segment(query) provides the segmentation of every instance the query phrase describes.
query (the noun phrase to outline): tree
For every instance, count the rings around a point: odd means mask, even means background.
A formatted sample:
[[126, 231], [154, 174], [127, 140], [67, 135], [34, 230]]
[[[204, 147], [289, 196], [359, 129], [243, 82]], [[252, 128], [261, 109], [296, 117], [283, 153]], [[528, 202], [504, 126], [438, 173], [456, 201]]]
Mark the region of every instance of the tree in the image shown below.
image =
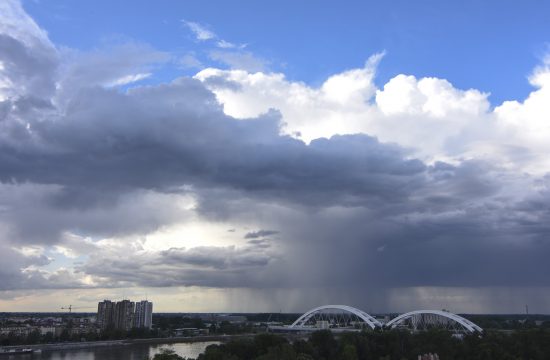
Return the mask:
[[358, 357], [356, 347], [350, 344], [346, 344], [348, 345], [345, 345], [342, 352], [342, 357], [341, 355], [342, 360], [358, 360]]
[[27, 344], [36, 344], [40, 342], [41, 336], [40, 332], [38, 329], [34, 329], [28, 334], [27, 339]]
[[160, 351], [162, 352], [160, 353], [155, 355], [152, 359], [153, 360], [185, 360], [185, 358], [178, 355], [172, 350], [170, 349], [164, 349]]
[[315, 358], [320, 359], [334, 359], [336, 354], [337, 348], [337, 342], [334, 337], [330, 330], [322, 330], [312, 333], [310, 340], [316, 352]]

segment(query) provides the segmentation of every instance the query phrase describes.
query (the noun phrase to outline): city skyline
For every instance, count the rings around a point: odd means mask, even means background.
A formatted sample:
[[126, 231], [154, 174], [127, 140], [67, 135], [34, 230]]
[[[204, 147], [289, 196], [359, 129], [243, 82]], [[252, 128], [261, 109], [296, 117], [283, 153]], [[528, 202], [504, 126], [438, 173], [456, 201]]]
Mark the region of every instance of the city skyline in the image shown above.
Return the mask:
[[349, 1], [342, 4], [266, 0], [262, 7], [251, 1], [234, 4], [213, 0], [202, 3], [169, 1], [154, 5], [148, 2], [58, 1], [5, 0], [0, 3], [0, 255], [0, 311], [59, 311], [62, 306], [94, 307], [100, 299], [143, 298], [154, 293], [156, 312], [300, 312], [324, 304], [348, 304], [371, 313], [404, 312], [419, 308], [448, 309], [455, 313], [523, 313], [527, 304], [531, 313], [550, 313], [550, 175], [550, 37], [550, 5], [533, 0], [526, 3], [501, 1], [451, 3], [428, 0], [413, 5], [402, 0], [385, 3]]
[[103, 331], [110, 329], [129, 331], [133, 328], [139, 328], [152, 329], [152, 323], [153, 303], [146, 300], [142, 300], [138, 302], [134, 302], [127, 299], [117, 301], [113, 301], [105, 299], [97, 304], [97, 312], [96, 321], [99, 329]]

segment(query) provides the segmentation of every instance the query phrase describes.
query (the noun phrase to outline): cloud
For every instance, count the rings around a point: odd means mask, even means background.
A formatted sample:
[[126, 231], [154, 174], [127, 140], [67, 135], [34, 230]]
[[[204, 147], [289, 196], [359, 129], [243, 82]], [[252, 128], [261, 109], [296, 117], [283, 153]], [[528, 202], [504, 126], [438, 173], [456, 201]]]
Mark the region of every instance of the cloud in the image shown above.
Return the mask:
[[[287, 200], [320, 203], [327, 201], [347, 202], [366, 201], [369, 196], [385, 198], [406, 190], [402, 188], [393, 193], [380, 191], [384, 188], [401, 185], [423, 172], [425, 168], [420, 161], [406, 158], [408, 152], [395, 145], [383, 144], [368, 135], [336, 136], [330, 139], [319, 139], [306, 146], [302, 141], [279, 135], [279, 113], [270, 112], [250, 121], [239, 121], [224, 115], [210, 92], [197, 80], [181, 79], [161, 86], [136, 89], [124, 94], [101, 88], [89, 88], [78, 93], [68, 104], [68, 111], [60, 116], [49, 115], [53, 121], [30, 120], [30, 130], [22, 126], [13, 130], [25, 134], [17, 146], [27, 146], [26, 153], [18, 153], [17, 148], [5, 145], [0, 164], [5, 170], [3, 180], [61, 185], [53, 199], [60, 205], [72, 202], [92, 203], [101, 200], [102, 195], [112, 198], [113, 193], [127, 192], [134, 189], [169, 191], [188, 184], [196, 187], [228, 187], [283, 198]], [[341, 191], [351, 196], [338, 196]], [[297, 159], [291, 163], [285, 159]], [[304, 177], [313, 181], [304, 182]]]
[[[79, 62], [63, 64], [58, 90], [46, 112], [36, 112], [32, 117], [20, 107], [7, 107], [4, 115], [5, 137], [1, 141], [2, 195], [6, 210], [1, 222], [5, 230], [3, 242], [45, 245], [68, 257], [85, 257], [76, 270], [61, 268], [52, 271], [40, 269], [45, 263], [37, 263], [34, 268], [11, 265], [22, 285], [5, 284], [4, 289], [143, 285], [148, 286], [192, 285], [211, 286], [259, 286], [266, 283], [282, 285], [281, 266], [272, 261], [274, 245], [248, 243], [245, 247], [209, 247], [167, 250], [146, 255], [135, 241], [129, 251], [121, 237], [153, 232], [177, 219], [182, 222], [190, 211], [173, 200], [190, 194], [197, 202], [196, 210], [208, 218], [215, 213], [207, 204], [217, 191], [239, 197], [246, 196], [259, 201], [317, 207], [335, 203], [353, 205], [395, 196], [392, 191], [380, 192], [382, 188], [402, 185], [423, 173], [425, 168], [421, 162], [407, 158], [407, 151], [397, 146], [382, 144], [367, 135], [340, 136], [307, 144], [280, 134], [280, 115], [274, 110], [247, 121], [238, 120], [226, 115], [212, 93], [199, 80], [182, 78], [167, 84], [135, 88], [123, 93], [106, 86], [112, 81], [148, 68], [150, 63], [164, 60], [164, 55], [141, 45], [129, 44], [97, 52], [75, 54]], [[135, 269], [119, 257], [123, 248], [126, 258], [129, 254], [147, 269], [149, 275], [125, 272]], [[138, 52], [148, 54], [140, 60], [127, 61], [128, 55]], [[261, 269], [248, 279], [242, 274], [250, 267]], [[92, 239], [116, 236], [110, 241]], [[28, 218], [38, 219], [28, 226]]]
[[[141, 234], [151, 232], [163, 226], [185, 221], [193, 216], [188, 207], [194, 202], [187, 194], [160, 193], [153, 191], [108, 191], [104, 192], [80, 187], [27, 184], [0, 185], [0, 201], [4, 207], [0, 221], [0, 236], [3, 242], [20, 244], [59, 245], [77, 254], [84, 252], [77, 244], [89, 249], [88, 236], [99, 237], [123, 236], [131, 234]], [[28, 219], [33, 219], [31, 227]]]
[[[550, 204], [547, 119], [550, 100], [547, 61], [536, 68], [529, 79], [535, 88], [525, 100], [514, 100], [492, 107], [487, 94], [475, 89], [459, 89], [445, 79], [399, 74], [380, 87], [375, 82], [377, 64], [384, 55], [376, 53], [360, 67], [331, 75], [317, 87], [287, 79], [284, 74], [268, 72], [252, 53], [229, 47], [210, 53], [213, 59], [230, 66], [232, 70], [204, 69], [195, 76], [147, 86], [136, 83], [172, 57], [168, 54], [141, 43], [129, 42], [89, 51], [58, 50], [15, 1], [0, 5], [7, 19], [0, 27], [0, 89], [0, 249], [7, 257], [0, 265], [0, 288], [6, 290], [36, 289], [198, 286], [293, 294], [294, 304], [341, 296], [360, 303], [367, 292], [379, 294], [368, 298], [381, 304], [398, 304], [400, 297], [413, 292], [419, 299], [442, 299], [436, 288], [469, 288], [468, 293], [491, 297], [491, 288], [549, 288], [547, 264]], [[192, 224], [205, 228], [221, 227], [220, 233], [204, 237], [174, 236], [173, 228]], [[198, 40], [218, 40], [217, 36], [193, 22]], [[259, 229], [243, 235], [226, 229]], [[295, 295], [298, 290], [324, 296]]]
[[403, 114], [414, 115], [418, 115], [422, 114], [429, 117], [438, 118], [446, 118], [454, 112], [462, 113], [466, 116], [480, 116], [488, 111], [487, 95], [475, 90], [462, 91], [454, 88], [449, 82], [443, 79], [431, 78], [423, 78], [418, 80], [413, 76], [398, 75], [384, 85], [384, 89], [377, 92], [376, 97], [376, 103], [382, 113], [389, 116]]
[[196, 57], [194, 53], [188, 53], [184, 55], [178, 60], [178, 63], [181, 67], [185, 68], [189, 68], [193, 69], [194, 68], [199, 69], [204, 67], [204, 66], [200, 60]]
[[222, 49], [243, 49], [248, 45], [244, 44], [236, 44], [225, 40], [218, 37], [214, 32], [210, 30], [205, 26], [198, 23], [184, 20], [182, 20], [182, 23], [189, 28], [194, 35], [197, 41], [218, 40], [215, 42], [215, 46]]
[[179, 286], [205, 286], [209, 287], [246, 286], [259, 287], [262, 281], [262, 277], [266, 275], [266, 269], [272, 261], [276, 261], [278, 255], [274, 251], [263, 246], [250, 245], [243, 247], [228, 246], [224, 247], [206, 246], [190, 248], [171, 248], [163, 251], [151, 253], [141, 251], [133, 253], [131, 257], [109, 254], [108, 249], [95, 255], [83, 266], [77, 268], [79, 272], [85, 273], [101, 280], [97, 285], [102, 287], [125, 286], [132, 285], [154, 287]]
[[[533, 151], [539, 153], [543, 153], [549, 150], [547, 140], [550, 135], [546, 120], [550, 114], [550, 110], [547, 102], [550, 95], [550, 62], [547, 57], [543, 63], [535, 69], [529, 78], [530, 83], [536, 88], [523, 102], [514, 100], [506, 101], [502, 104], [494, 109], [495, 116], [502, 125], [502, 132], [509, 142], [520, 145]], [[544, 168], [546, 171], [548, 163], [545, 163]]]
[[[368, 133], [365, 128], [368, 120], [374, 114], [367, 100], [375, 94], [376, 88], [373, 82], [376, 65], [383, 55], [377, 54], [367, 61], [364, 68], [351, 70], [329, 77], [320, 88], [312, 88], [303, 83], [286, 81], [284, 74], [240, 70], [237, 65], [234, 70], [204, 69], [194, 77], [204, 82], [216, 95], [219, 101], [224, 104], [224, 113], [239, 118], [248, 118], [256, 116], [272, 108], [279, 110], [284, 120], [284, 133], [292, 135], [299, 133], [301, 138], [307, 142], [322, 137], [330, 137], [336, 134], [345, 134]], [[224, 87], [224, 83], [231, 86]]]
[[156, 50], [145, 44], [128, 42], [119, 44], [112, 44], [100, 49], [89, 52], [81, 52], [65, 50], [64, 57], [65, 61], [62, 65], [62, 70], [58, 84], [58, 90], [55, 99], [59, 106], [66, 103], [72, 94], [81, 90], [98, 86], [105, 87], [112, 87], [130, 84], [152, 76], [152, 71], [160, 65], [167, 62], [170, 58], [169, 54]]
[[2, 22], [0, 26], [0, 101], [4, 101], [8, 98], [17, 97], [39, 99], [43, 99], [51, 95], [54, 89], [54, 78], [57, 66], [58, 58], [57, 50], [48, 38], [46, 32], [39, 28], [32, 18], [27, 15], [18, 0], [6, 0], [0, 6], [0, 12], [2, 16]]
[[138, 74], [133, 74], [124, 76], [117, 79], [111, 82], [106, 84], [107, 87], [110, 87], [126, 85], [140, 81], [149, 77], [153, 74], [149, 73], [136, 73]]
[[209, 30], [201, 24], [194, 22], [183, 20], [182, 19], [183, 24], [187, 26], [193, 33], [195, 36], [197, 40], [202, 41], [214, 39], [217, 37], [215, 33]]
[[466, 158], [482, 159], [491, 162], [497, 162], [501, 166], [540, 175], [544, 173], [550, 164], [544, 154], [548, 151], [545, 121], [547, 114], [548, 87], [545, 80], [549, 71], [547, 61], [536, 68], [529, 79], [536, 89], [523, 101], [507, 101], [492, 108], [488, 100], [489, 94], [475, 89], [457, 89], [448, 80], [435, 78], [417, 78], [411, 75], [400, 74], [391, 79], [380, 89], [374, 84], [377, 64], [384, 54], [376, 54], [362, 68], [349, 70], [329, 77], [318, 88], [299, 82], [288, 81], [282, 73], [254, 72], [234, 70], [204, 69], [195, 76], [216, 94], [217, 99], [222, 103], [226, 114], [243, 119], [256, 116], [273, 107], [281, 112], [283, 122], [282, 133], [310, 142], [320, 137], [330, 137], [336, 134], [350, 134], [363, 133], [374, 136], [382, 142], [392, 142], [414, 151], [415, 156], [427, 162], [440, 160], [454, 162]]
[[254, 239], [266, 237], [273, 235], [275, 235], [279, 233], [279, 231], [271, 230], [257, 230], [259, 231], [250, 232], [245, 234], [244, 238], [247, 239]]
[[84, 287], [87, 285], [69, 270], [65, 269], [59, 269], [51, 271], [40, 270], [40, 267], [50, 264], [52, 260], [47, 257], [43, 254], [28, 253], [25, 248], [16, 249], [7, 247], [0, 241], [0, 250], [5, 258], [0, 264], [0, 276], [2, 280], [0, 283], [0, 291], [10, 290], [31, 289], [42, 289], [75, 288]]
[[228, 66], [232, 69], [240, 70], [244, 70], [250, 72], [258, 72], [265, 71], [270, 63], [266, 60], [260, 58], [250, 52], [246, 51], [213, 50], [209, 54], [209, 58], [220, 63]]
[[[229, 70], [204, 69], [195, 76], [205, 83], [224, 105], [224, 112], [239, 119], [256, 116], [270, 108], [275, 108], [280, 111], [284, 120], [283, 132], [309, 142], [320, 137], [330, 137], [336, 134], [348, 134], [365, 133], [373, 135], [385, 142], [394, 142], [417, 151], [418, 155], [430, 159], [454, 156], [458, 152], [464, 152], [468, 145], [481, 141], [482, 133], [481, 128], [497, 126], [491, 120], [487, 95], [475, 90], [456, 90], [447, 80], [432, 78], [417, 79], [413, 76], [399, 75], [390, 80], [382, 89], [377, 89], [374, 80], [377, 65], [384, 53], [371, 56], [363, 68], [350, 70], [331, 76], [318, 89], [299, 82], [289, 82], [281, 73], [263, 73]], [[435, 132], [439, 136], [429, 136]], [[395, 131], [396, 127], [404, 131]]]
[[[183, 20], [183, 22], [193, 33], [198, 41], [215, 41], [214, 45], [217, 49], [208, 51], [208, 58], [233, 69], [241, 69], [249, 71], [264, 71], [269, 63], [267, 60], [259, 58], [251, 52], [242, 50], [248, 45], [244, 44], [236, 44], [220, 38], [213, 32], [209, 30], [204, 26], [197, 23]], [[199, 68], [205, 68], [195, 55], [187, 54], [181, 58], [180, 62], [184, 67]]]
[[244, 44], [236, 44], [220, 39], [216, 44], [217, 47], [224, 49], [235, 49], [233, 48], [243, 49], [248, 45]]

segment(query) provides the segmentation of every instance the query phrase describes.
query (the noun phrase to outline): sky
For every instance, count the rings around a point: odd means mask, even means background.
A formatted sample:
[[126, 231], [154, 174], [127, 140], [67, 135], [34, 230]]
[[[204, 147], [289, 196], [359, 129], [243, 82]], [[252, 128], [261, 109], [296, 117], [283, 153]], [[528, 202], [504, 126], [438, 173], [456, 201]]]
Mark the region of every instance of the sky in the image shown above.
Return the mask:
[[157, 311], [192, 312], [298, 312], [329, 303], [350, 305], [372, 313], [403, 312], [421, 308], [446, 309], [459, 313], [522, 313], [528, 304], [531, 313], [550, 313], [550, 157], [550, 4], [543, 1], [389, 1], [385, 2], [229, 1], [129, 1], [5, 0], [0, 3], [0, 301], [0, 311], [58, 311], [69, 304], [91, 312], [102, 299], [151, 299]]

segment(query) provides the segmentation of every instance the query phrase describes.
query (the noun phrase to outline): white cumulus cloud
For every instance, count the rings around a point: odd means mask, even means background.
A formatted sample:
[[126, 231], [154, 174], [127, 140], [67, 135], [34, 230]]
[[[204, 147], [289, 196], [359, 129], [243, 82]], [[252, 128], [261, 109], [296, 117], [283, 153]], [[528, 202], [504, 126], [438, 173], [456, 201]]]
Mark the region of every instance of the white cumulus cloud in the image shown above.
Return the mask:
[[318, 88], [301, 82], [287, 80], [284, 74], [258, 71], [207, 69], [200, 71], [195, 77], [203, 82], [212, 90], [223, 105], [225, 114], [244, 119], [256, 116], [273, 108], [281, 111], [283, 124], [282, 132], [300, 138], [307, 142], [322, 137], [328, 138], [334, 135], [363, 133], [372, 135], [383, 141], [396, 143], [416, 151], [416, 155], [428, 161], [444, 160], [454, 162], [465, 158], [492, 159], [502, 166], [540, 173], [550, 170], [550, 164], [546, 159], [545, 153], [550, 150], [550, 79], [549, 60], [536, 68], [530, 78], [530, 82], [535, 88], [524, 101], [507, 101], [495, 107], [490, 106], [489, 94], [475, 89], [459, 89], [446, 79], [430, 77], [418, 78], [412, 75], [398, 74], [380, 88], [375, 85], [376, 66], [384, 54], [377, 54], [370, 58], [363, 68], [353, 69], [328, 77]]

